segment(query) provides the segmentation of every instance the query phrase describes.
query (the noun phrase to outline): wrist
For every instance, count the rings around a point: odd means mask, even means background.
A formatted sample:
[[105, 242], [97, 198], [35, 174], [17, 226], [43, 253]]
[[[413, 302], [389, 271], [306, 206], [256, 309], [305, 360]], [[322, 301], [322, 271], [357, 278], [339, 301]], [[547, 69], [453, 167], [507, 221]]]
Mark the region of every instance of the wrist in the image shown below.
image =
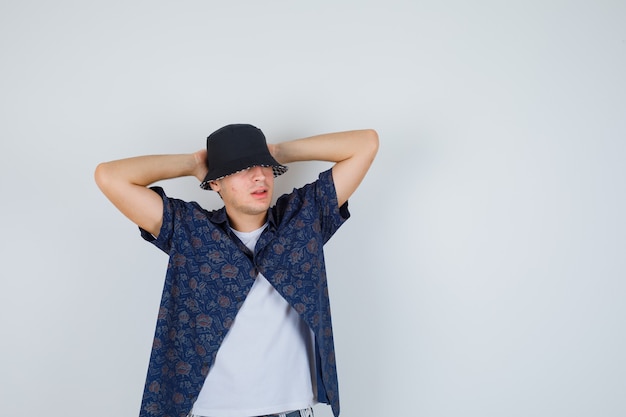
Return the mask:
[[267, 145], [270, 153], [273, 158], [278, 162], [282, 164], [286, 163], [285, 162], [282, 153], [280, 144], [274, 144], [268, 143]]
[[201, 150], [188, 155], [189, 159], [190, 169], [189, 175], [194, 176], [200, 181], [202, 182], [208, 172], [208, 168], [206, 164], [206, 150]]

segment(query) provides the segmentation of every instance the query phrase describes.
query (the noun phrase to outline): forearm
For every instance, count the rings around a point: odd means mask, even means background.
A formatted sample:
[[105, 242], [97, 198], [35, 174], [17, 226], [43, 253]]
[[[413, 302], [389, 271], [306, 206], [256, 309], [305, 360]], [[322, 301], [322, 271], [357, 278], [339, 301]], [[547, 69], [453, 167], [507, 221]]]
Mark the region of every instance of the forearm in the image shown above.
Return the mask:
[[146, 186], [161, 180], [186, 176], [200, 176], [199, 162], [194, 154], [175, 154], [171, 155], [157, 155], [141, 156], [102, 163], [96, 168], [96, 180], [99, 184], [107, 182], [125, 182], [133, 185]]
[[276, 159], [283, 164], [301, 161], [326, 161], [335, 163], [332, 169], [333, 179], [339, 205], [343, 205], [360, 184], [373, 161], [378, 150], [379, 143], [377, 131], [367, 129], [325, 134], [280, 143], [272, 146], [270, 150]]
[[377, 147], [377, 136], [375, 131], [369, 130], [357, 130], [324, 134], [284, 142], [273, 145], [272, 153], [279, 162], [286, 164], [301, 161], [316, 161], [340, 162], [348, 159], [369, 148], [368, 145], [375, 141]]

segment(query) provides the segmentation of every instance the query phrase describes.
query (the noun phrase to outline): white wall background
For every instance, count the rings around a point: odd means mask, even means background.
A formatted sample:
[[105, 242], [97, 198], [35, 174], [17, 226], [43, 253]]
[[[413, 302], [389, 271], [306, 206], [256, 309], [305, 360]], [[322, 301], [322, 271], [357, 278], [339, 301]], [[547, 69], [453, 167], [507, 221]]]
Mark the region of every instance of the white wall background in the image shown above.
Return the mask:
[[[372, 127], [379, 131], [381, 146], [378, 158], [351, 203], [353, 217], [331, 241], [327, 250], [342, 398], [342, 416], [626, 416], [626, 223], [625, 168], [626, 146], [626, 4], [622, 1], [398, 1], [342, 2], [320, 1], [1, 1], [0, 6], [0, 189], [1, 193], [0, 406], [1, 416], [137, 416], [167, 257], [141, 240], [134, 226], [111, 207], [91, 178], [97, 162], [140, 154], [192, 152], [202, 147], [208, 133], [229, 122], [258, 124], [273, 142], [322, 132]], [[165, 183], [169, 194], [217, 207], [215, 196], [199, 189], [194, 178]], [[324, 164], [298, 164], [279, 182], [286, 189], [313, 179]], [[328, 407], [318, 407], [317, 416], [331, 416]]]

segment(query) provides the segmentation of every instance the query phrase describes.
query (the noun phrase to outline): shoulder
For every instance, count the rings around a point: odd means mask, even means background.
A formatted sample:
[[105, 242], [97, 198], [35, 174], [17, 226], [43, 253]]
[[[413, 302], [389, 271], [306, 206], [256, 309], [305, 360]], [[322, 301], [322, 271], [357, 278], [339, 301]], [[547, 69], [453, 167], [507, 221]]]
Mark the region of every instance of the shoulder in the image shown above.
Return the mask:
[[332, 184], [332, 173], [330, 169], [321, 173], [320, 172], [318, 179], [310, 183], [308, 183], [298, 188], [295, 188], [289, 193], [284, 194], [279, 197], [274, 207], [279, 212], [285, 212], [297, 209], [305, 204], [309, 205], [316, 201], [318, 194], [323, 194], [324, 190], [333, 191], [328, 188], [334, 188]]
[[335, 223], [341, 223], [349, 217], [347, 210], [347, 203], [340, 211], [332, 175], [332, 168], [320, 173], [317, 180], [294, 190], [290, 193], [285, 194], [278, 198], [277, 202], [270, 212], [272, 220], [278, 225], [287, 223], [297, 218], [315, 220], [329, 220]]
[[156, 193], [162, 198], [164, 205], [164, 210], [183, 212], [194, 212], [201, 217], [211, 217], [216, 215], [222, 211], [220, 210], [208, 210], [204, 208], [198, 203], [194, 201], [188, 201], [173, 197], [168, 196], [162, 187], [155, 186], [149, 188]]
[[171, 231], [171, 233], [188, 233], [197, 229], [205, 231], [208, 229], [212, 229], [221, 224], [226, 223], [227, 219], [226, 213], [223, 207], [216, 210], [207, 210], [198, 203], [194, 201], [188, 201], [168, 196], [161, 187], [151, 187], [151, 189], [161, 196], [163, 203], [163, 219], [161, 231]]

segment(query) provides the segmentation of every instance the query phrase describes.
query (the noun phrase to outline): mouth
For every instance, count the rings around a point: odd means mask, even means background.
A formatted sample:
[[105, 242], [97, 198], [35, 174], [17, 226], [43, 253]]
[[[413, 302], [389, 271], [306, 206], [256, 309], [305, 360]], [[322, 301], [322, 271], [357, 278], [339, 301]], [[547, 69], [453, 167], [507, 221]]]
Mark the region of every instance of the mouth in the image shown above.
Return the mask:
[[253, 196], [253, 197], [258, 199], [265, 198], [268, 194], [268, 190], [265, 188], [260, 188], [255, 190], [250, 194]]

